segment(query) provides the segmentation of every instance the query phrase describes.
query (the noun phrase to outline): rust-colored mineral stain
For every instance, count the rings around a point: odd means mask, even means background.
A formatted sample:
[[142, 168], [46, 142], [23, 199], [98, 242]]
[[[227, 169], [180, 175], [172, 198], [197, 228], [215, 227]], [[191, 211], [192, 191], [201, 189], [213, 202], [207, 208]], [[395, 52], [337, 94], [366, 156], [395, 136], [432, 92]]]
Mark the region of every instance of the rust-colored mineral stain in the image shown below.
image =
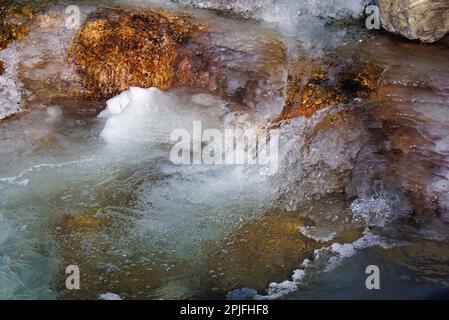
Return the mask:
[[28, 23], [34, 17], [33, 9], [25, 5], [12, 2], [13, 3], [9, 3], [1, 1], [0, 4], [0, 50], [7, 48], [10, 42], [16, 40], [20, 40], [24, 38], [28, 35], [29, 31]]
[[[278, 118], [277, 121], [290, 119], [298, 117], [311, 117], [318, 111], [324, 108], [344, 103], [348, 103], [355, 98], [370, 98], [377, 85], [378, 78], [380, 77], [381, 69], [373, 66], [357, 65], [346, 66], [332, 81], [327, 71], [321, 69], [319, 64], [316, 61], [308, 75], [304, 66], [300, 66], [298, 70], [294, 69], [290, 75], [287, 90], [287, 97], [283, 112]], [[301, 64], [306, 64], [311, 63], [303, 60]], [[304, 78], [306, 82], [304, 85]]]
[[[189, 64], [188, 57], [181, 57], [180, 47], [194, 35], [206, 31], [203, 26], [193, 21], [192, 17], [158, 9], [139, 11], [109, 7], [108, 11], [98, 12], [92, 14], [77, 35], [68, 53], [68, 60], [74, 67], [75, 71], [80, 78], [82, 90], [77, 93], [90, 97], [107, 98], [127, 89], [132, 86], [147, 87], [157, 87], [161, 89], [173, 88], [177, 79], [184, 79], [183, 83], [192, 77], [181, 73], [189, 72], [193, 69]], [[181, 68], [177, 68], [182, 59]], [[199, 78], [195, 81], [205, 81]]]
[[313, 70], [308, 81], [304, 86], [302, 83], [302, 77], [305, 77], [301, 73], [290, 78], [290, 79], [287, 91], [287, 100], [283, 111], [278, 120], [285, 120], [303, 116], [307, 117], [311, 117], [315, 112], [328, 106], [344, 102], [345, 98], [344, 95], [338, 93], [335, 89], [328, 85], [328, 81], [326, 73], [323, 70]]
[[2, 50], [8, 47], [9, 43], [14, 40], [20, 40], [26, 37], [29, 31], [29, 29], [28, 25], [24, 23], [25, 24], [12, 24], [0, 25], [0, 50]]
[[85, 234], [90, 232], [94, 232], [103, 227], [110, 222], [109, 219], [102, 217], [97, 217], [95, 216], [97, 212], [103, 210], [100, 208], [92, 208], [77, 214], [65, 216], [61, 224], [59, 229], [62, 233], [74, 235], [75, 234]]

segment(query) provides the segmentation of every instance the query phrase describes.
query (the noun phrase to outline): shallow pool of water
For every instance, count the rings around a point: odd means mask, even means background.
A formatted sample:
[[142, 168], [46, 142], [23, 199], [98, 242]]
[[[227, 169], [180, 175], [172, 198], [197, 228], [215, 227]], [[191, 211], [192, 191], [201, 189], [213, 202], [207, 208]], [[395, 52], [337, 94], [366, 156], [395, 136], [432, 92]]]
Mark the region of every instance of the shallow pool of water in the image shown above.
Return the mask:
[[[258, 79], [240, 105], [217, 91], [181, 87], [168, 90], [133, 88], [108, 102], [72, 99], [59, 83], [66, 70], [64, 56], [74, 33], [57, 24], [51, 29], [32, 21], [29, 36], [0, 52], [7, 68], [0, 81], [5, 106], [19, 105], [23, 112], [0, 122], [0, 299], [95, 299], [105, 293], [115, 293], [125, 299], [246, 298], [260, 299], [435, 298], [448, 297], [448, 229], [446, 207], [446, 116], [448, 74], [443, 63], [446, 43], [424, 48], [380, 33], [368, 34], [357, 22], [347, 23], [347, 17], [359, 17], [362, 1], [339, 2], [324, 9], [322, 1], [299, 1], [300, 16], [269, 1], [260, 9], [235, 1], [231, 11], [219, 14], [189, 7], [204, 7], [194, 1], [179, 1], [190, 9], [170, 3], [169, 7], [186, 10], [214, 30], [204, 40], [214, 50], [214, 58], [222, 63], [226, 88], [245, 86], [248, 74]], [[334, 103], [310, 116], [277, 121], [287, 96], [288, 74], [298, 60], [317, 64], [329, 74], [328, 82], [336, 81], [343, 66], [373, 63], [383, 71], [377, 96], [352, 99], [345, 103]], [[275, 132], [279, 139], [276, 161], [263, 165], [174, 165], [169, 156], [175, 142], [169, 138], [175, 129], [185, 129], [192, 136], [197, 121], [206, 129], [250, 129]], [[72, 291], [65, 288], [66, 269], [70, 264], [80, 267], [81, 289]], [[381, 290], [366, 290], [365, 283], [368, 265], [378, 265], [381, 273]], [[81, 4], [86, 14], [95, 9], [96, 3]], [[376, 46], [382, 47], [375, 59], [369, 58]], [[418, 70], [412, 75], [406, 70], [411, 64]], [[57, 12], [65, 6], [52, 7], [59, 22]], [[212, 2], [209, 9], [223, 10]], [[427, 62], [430, 52], [438, 57]], [[308, 20], [308, 27], [296, 30]]]

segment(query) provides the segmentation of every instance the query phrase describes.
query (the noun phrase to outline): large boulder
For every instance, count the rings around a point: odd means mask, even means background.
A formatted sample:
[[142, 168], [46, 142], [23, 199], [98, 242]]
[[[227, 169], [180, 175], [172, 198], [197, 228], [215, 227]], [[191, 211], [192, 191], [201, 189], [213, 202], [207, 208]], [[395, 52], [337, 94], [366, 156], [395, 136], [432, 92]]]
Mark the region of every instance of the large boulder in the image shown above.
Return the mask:
[[89, 15], [71, 44], [66, 58], [74, 72], [68, 72], [73, 94], [78, 96], [101, 99], [109, 98], [132, 87], [156, 87], [163, 90], [181, 87], [188, 87], [211, 92], [229, 101], [238, 108], [252, 108], [260, 111], [268, 117], [279, 113], [282, 108], [286, 80], [286, 50], [277, 32], [266, 27], [241, 21], [225, 19], [212, 13], [185, 12], [174, 9], [162, 9], [155, 7], [136, 8], [132, 7], [109, 7], [105, 10], [100, 8]]
[[439, 40], [449, 33], [449, 1], [445, 0], [378, 0], [380, 11], [380, 18], [382, 27], [393, 33], [399, 34], [407, 38], [414, 40], [418, 39], [424, 42], [431, 43]]
[[161, 10], [151, 10], [141, 11], [113, 8], [92, 14], [82, 27], [69, 51], [68, 57], [69, 61], [74, 67], [75, 71], [80, 77], [82, 88], [87, 96], [108, 97], [128, 89], [130, 86], [153, 87], [164, 89], [172, 88], [177, 81], [185, 80], [190, 64], [187, 57], [182, 55], [180, 47], [196, 34], [204, 31], [204, 27], [196, 23], [189, 18], [177, 15]]

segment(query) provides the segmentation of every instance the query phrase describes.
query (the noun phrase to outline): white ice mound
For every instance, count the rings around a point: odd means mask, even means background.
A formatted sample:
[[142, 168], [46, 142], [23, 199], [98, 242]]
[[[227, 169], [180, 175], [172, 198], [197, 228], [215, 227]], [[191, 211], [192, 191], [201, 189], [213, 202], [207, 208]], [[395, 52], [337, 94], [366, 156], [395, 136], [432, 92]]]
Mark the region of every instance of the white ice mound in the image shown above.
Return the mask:
[[116, 115], [121, 113], [130, 103], [130, 99], [129, 97], [131, 93], [131, 91], [136, 92], [140, 91], [139, 88], [133, 88], [129, 91], [126, 91], [120, 94], [120, 95], [110, 99], [107, 102], [107, 108], [98, 116], [100, 117], [107, 118], [113, 115]]
[[[219, 98], [209, 94], [194, 92], [184, 89], [165, 91], [155, 88], [142, 89], [135, 86], [106, 102], [108, 107], [98, 116], [107, 120], [101, 135], [109, 144], [155, 144], [159, 145], [172, 144], [171, 135], [176, 130], [186, 130], [194, 140], [197, 135], [192, 133], [198, 125], [203, 132], [209, 129], [216, 129], [221, 132], [227, 129], [240, 129], [245, 132], [250, 129], [256, 130], [264, 124], [263, 117], [254, 111], [238, 112], [229, 109], [227, 103]], [[199, 135], [198, 140], [203, 138]]]
[[[166, 150], [168, 146], [173, 146], [169, 153], [173, 163], [180, 164], [203, 163], [221, 165], [242, 165], [246, 164], [257, 165], [262, 171], [268, 169], [268, 173], [277, 172], [277, 137], [275, 132], [264, 129], [266, 123], [260, 114], [252, 110], [238, 111], [227, 107], [227, 103], [219, 98], [209, 94], [194, 92], [184, 89], [165, 91], [154, 88], [145, 89], [133, 87], [108, 101], [106, 109], [98, 117], [107, 119], [101, 135], [112, 150], [121, 150], [140, 149], [145, 146], [153, 149]], [[182, 156], [179, 155], [182, 148]]]
[[107, 101], [107, 108], [98, 117], [108, 119], [101, 135], [108, 143], [168, 143], [172, 131], [176, 129], [191, 129], [193, 121], [199, 121], [206, 126], [217, 128], [219, 124], [219, 118], [227, 112], [226, 103], [216, 97], [205, 94], [190, 94], [181, 90], [168, 92], [153, 88], [143, 89], [143, 88], [134, 87]]

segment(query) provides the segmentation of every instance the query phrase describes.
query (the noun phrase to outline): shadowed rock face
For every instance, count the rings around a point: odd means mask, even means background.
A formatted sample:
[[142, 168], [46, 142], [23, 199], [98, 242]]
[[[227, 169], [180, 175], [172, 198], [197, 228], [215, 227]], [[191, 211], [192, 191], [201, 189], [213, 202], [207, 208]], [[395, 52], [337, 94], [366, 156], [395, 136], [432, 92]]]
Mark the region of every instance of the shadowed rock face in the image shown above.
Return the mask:
[[318, 110], [334, 105], [349, 103], [356, 98], [366, 98], [372, 93], [376, 86], [376, 82], [380, 75], [382, 69], [371, 65], [364, 64], [357, 62], [350, 65], [344, 63], [340, 66], [327, 69], [323, 68], [328, 62], [322, 61], [311, 62], [299, 61], [289, 77], [289, 81], [287, 89], [287, 97], [284, 109], [279, 119], [288, 119], [302, 116], [309, 117], [313, 116]]
[[418, 39], [422, 41], [431, 43], [439, 40], [449, 33], [449, 2], [446, 0], [379, 0], [381, 25], [387, 30], [413, 40]]
[[449, 49], [449, 43], [445, 40], [433, 45], [423, 46], [415, 43], [405, 42], [397, 42], [384, 38], [378, 38], [371, 41], [371, 49], [364, 53], [372, 62], [384, 66], [385, 70], [378, 82], [379, 86], [372, 98], [378, 105], [378, 118], [383, 121], [384, 134], [391, 164], [384, 174], [385, 179], [399, 185], [410, 193], [412, 199], [418, 208], [423, 208], [435, 214], [442, 214], [449, 209], [448, 193], [449, 189], [449, 169], [448, 165], [449, 145], [448, 139], [449, 129], [447, 122], [449, 99], [449, 68], [447, 62], [447, 53]]

